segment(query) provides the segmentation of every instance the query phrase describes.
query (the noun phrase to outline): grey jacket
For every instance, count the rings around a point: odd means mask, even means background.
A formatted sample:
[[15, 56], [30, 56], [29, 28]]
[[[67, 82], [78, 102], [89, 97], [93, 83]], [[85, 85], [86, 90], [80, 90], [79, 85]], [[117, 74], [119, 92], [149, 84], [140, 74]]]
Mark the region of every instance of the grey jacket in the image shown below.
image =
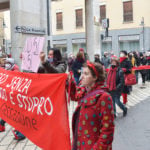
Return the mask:
[[67, 66], [65, 62], [59, 62], [55, 65], [50, 64], [47, 60], [45, 63], [43, 63], [41, 67], [39, 67], [41, 73], [42, 70], [42, 73], [65, 73], [67, 68]]
[[110, 64], [110, 58], [108, 57], [103, 57], [101, 60], [105, 67], [106, 68], [108, 68]]

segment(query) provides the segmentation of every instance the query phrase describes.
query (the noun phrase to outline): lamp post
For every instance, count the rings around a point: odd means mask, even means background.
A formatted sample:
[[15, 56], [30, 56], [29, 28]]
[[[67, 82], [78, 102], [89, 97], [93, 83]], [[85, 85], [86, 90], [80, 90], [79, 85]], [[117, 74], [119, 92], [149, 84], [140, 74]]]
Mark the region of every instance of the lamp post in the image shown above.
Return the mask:
[[143, 40], [143, 53], [145, 50], [145, 30], [144, 17], [142, 17], [141, 21], [140, 26], [142, 26], [142, 30]]
[[[47, 36], [50, 37], [50, 7], [49, 7], [51, 3], [51, 0], [47, 0]], [[49, 52], [50, 48], [50, 40], [48, 38], [47, 49], [47, 54]]]

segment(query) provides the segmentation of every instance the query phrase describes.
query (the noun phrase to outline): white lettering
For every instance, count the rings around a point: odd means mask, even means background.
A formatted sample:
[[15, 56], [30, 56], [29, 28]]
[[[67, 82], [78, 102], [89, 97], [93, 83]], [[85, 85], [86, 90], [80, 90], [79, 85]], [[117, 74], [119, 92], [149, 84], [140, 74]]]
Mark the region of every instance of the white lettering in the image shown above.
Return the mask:
[[[51, 115], [53, 111], [53, 106], [49, 97], [45, 100], [44, 106], [45, 112], [49, 115]], [[49, 102], [50, 108], [50, 112], [47, 111], [47, 106], [46, 108], [47, 102]]]
[[12, 96], [13, 92], [10, 92], [9, 97], [10, 95], [10, 100], [13, 105], [15, 105], [15, 102], [13, 102], [13, 97]]
[[17, 99], [19, 103], [20, 104], [18, 104], [21, 109], [23, 106], [23, 105], [20, 99], [19, 100], [19, 96], [21, 99], [21, 94], [19, 94], [17, 95]]

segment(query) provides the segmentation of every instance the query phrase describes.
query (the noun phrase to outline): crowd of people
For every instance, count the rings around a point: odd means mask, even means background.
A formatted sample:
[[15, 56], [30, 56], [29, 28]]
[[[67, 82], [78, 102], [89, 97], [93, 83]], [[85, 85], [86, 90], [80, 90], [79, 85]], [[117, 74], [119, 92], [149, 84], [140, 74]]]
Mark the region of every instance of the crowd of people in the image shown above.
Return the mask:
[[[40, 53], [40, 57], [41, 63], [38, 69], [37, 73], [63, 73], [68, 72], [68, 78], [66, 84], [66, 89], [71, 92], [69, 93], [72, 101], [78, 101], [78, 105], [74, 113], [72, 122], [73, 138], [72, 146], [73, 150], [91, 149], [95, 150], [99, 149], [110, 150], [112, 149], [112, 144], [114, 132], [114, 118], [117, 117], [116, 104], [122, 109], [124, 118], [127, 114], [127, 109], [126, 105], [128, 101], [127, 96], [132, 90], [132, 86], [125, 85], [125, 76], [129, 74], [135, 74], [136, 78], [136, 82], [138, 83], [139, 72], [141, 74], [143, 86], [144, 86], [146, 81], [150, 81], [150, 69], [144, 70], [134, 70], [131, 68], [146, 65], [150, 65], [150, 51], [144, 52], [136, 52], [136, 51], [127, 53], [127, 51], [120, 51], [120, 56], [118, 57], [112, 53], [104, 52], [104, 55], [101, 59], [99, 54], [94, 54], [94, 62], [90, 62], [83, 48], [80, 48], [75, 58], [71, 53], [66, 62], [63, 58], [59, 49], [51, 48], [48, 54], [48, 56], [46, 59], [46, 54], [43, 52]], [[15, 64], [13, 58], [8, 58], [4, 57], [0, 59], [0, 66], [6, 70], [19, 71], [19, 67]], [[18, 131], [14, 130], [15, 139], [20, 140], [26, 138]], [[1, 119], [0, 124], [0, 132], [5, 131], [5, 121]], [[120, 99], [121, 95], [123, 98], [123, 103]]]

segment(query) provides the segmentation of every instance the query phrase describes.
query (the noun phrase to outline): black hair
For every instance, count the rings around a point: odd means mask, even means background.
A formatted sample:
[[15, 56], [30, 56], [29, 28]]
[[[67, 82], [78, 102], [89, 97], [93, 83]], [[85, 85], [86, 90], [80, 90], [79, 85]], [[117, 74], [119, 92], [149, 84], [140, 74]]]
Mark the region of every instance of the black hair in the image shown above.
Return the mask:
[[60, 61], [62, 61], [62, 56], [60, 50], [61, 49], [56, 48], [52, 48], [48, 51], [52, 50], [53, 51], [53, 55], [54, 63], [56, 63]]
[[127, 56], [128, 55], [127, 51], [123, 50], [119, 52], [122, 53], [123, 53]]

